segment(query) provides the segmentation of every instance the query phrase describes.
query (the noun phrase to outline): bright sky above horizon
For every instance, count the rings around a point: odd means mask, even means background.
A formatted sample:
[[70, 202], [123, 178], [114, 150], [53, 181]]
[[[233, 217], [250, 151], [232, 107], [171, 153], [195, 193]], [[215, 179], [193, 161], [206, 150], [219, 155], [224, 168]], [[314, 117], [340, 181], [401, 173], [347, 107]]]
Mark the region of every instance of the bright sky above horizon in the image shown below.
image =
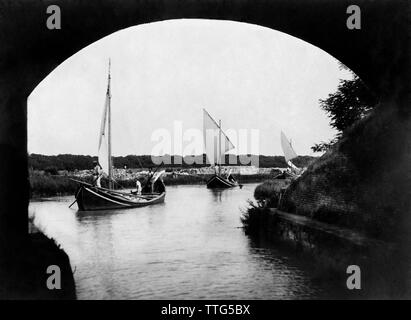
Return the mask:
[[[184, 132], [188, 129], [202, 130], [203, 107], [214, 117], [220, 119], [230, 138], [243, 146], [239, 153], [255, 152], [256, 147], [250, 149], [250, 141], [237, 141], [229, 132], [258, 130], [258, 151], [264, 155], [282, 155], [280, 136], [281, 129], [292, 141], [298, 155], [312, 155], [310, 148], [314, 143], [328, 140], [335, 134], [324, 111], [320, 109], [318, 101], [336, 90], [339, 79], [351, 79], [350, 71], [339, 69], [338, 61], [327, 53], [301, 40], [280, 32], [254, 25], [228, 21], [182, 19], [145, 24], [125, 29], [110, 35], [90, 45], [69, 58], [45, 78], [28, 97], [28, 152], [48, 155], [68, 153], [75, 154], [96, 155], [99, 131], [107, 84], [107, 64], [110, 56], [112, 65], [112, 147], [114, 156], [133, 154], [158, 154], [158, 142], [153, 138], [167, 131], [172, 136], [179, 136], [174, 129], [181, 124]], [[194, 145], [196, 150], [203, 150], [202, 139], [193, 141], [180, 141], [183, 149], [189, 144]], [[174, 146], [173, 140], [169, 154], [180, 153]]]

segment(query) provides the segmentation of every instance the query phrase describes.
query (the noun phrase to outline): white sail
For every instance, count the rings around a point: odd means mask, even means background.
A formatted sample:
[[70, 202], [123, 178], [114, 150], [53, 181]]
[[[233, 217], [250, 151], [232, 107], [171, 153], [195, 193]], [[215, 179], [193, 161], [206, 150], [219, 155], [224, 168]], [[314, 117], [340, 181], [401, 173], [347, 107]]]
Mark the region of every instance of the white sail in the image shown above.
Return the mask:
[[[212, 117], [208, 113], [204, 108], [203, 111], [203, 126], [204, 142], [206, 154], [208, 160], [211, 165], [220, 164], [220, 158], [227, 152], [235, 148], [234, 146], [226, 135], [220, 128], [220, 127]], [[220, 143], [220, 131], [221, 133], [221, 146]]]
[[[297, 155], [293, 148], [292, 147], [290, 142], [282, 131], [281, 132], [281, 144], [285, 158], [285, 160], [287, 163], [291, 160], [297, 157]], [[292, 166], [294, 166], [293, 164]]]
[[109, 189], [112, 186], [111, 181], [112, 177], [111, 166], [111, 143], [110, 139], [111, 131], [110, 125], [111, 101], [111, 88], [110, 90], [111, 76], [110, 72], [111, 66], [111, 62], [109, 59], [108, 76], [108, 82], [106, 94], [106, 98], [102, 116], [101, 124], [100, 128], [98, 150], [98, 161], [101, 167], [103, 172], [108, 175], [109, 179]]
[[109, 98], [109, 94], [107, 91], [107, 94], [105, 104], [103, 111], [102, 119], [101, 124], [99, 136], [98, 153], [98, 161], [104, 173], [108, 175], [109, 171], [109, 166], [108, 143], [108, 139], [107, 135], [108, 127], [107, 123], [108, 119], [107, 115], [108, 111]]

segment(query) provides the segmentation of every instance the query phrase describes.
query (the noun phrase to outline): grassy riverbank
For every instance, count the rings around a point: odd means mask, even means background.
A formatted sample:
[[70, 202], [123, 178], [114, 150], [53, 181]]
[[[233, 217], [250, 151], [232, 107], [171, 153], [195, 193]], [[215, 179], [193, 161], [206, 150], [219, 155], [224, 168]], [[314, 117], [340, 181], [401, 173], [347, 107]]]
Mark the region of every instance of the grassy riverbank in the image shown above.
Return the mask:
[[[30, 174], [31, 198], [35, 198], [57, 196], [70, 195], [74, 194], [78, 187], [79, 184], [69, 179], [72, 178], [89, 183], [93, 183], [93, 177], [90, 175], [84, 176], [80, 178], [73, 175], [53, 175], [42, 172], [32, 171]], [[209, 174], [201, 174], [179, 175], [168, 174], [164, 176], [164, 182], [166, 186], [177, 185], [204, 184], [213, 175]], [[272, 178], [273, 174], [269, 173], [258, 173], [260, 174], [242, 175], [233, 175], [240, 184], [261, 182], [268, 179]], [[124, 188], [136, 188], [136, 178], [133, 179], [116, 179], [117, 183], [115, 187], [119, 189]], [[102, 187], [107, 186], [107, 180], [103, 178], [102, 181]], [[145, 177], [140, 177], [139, 179], [142, 183]]]

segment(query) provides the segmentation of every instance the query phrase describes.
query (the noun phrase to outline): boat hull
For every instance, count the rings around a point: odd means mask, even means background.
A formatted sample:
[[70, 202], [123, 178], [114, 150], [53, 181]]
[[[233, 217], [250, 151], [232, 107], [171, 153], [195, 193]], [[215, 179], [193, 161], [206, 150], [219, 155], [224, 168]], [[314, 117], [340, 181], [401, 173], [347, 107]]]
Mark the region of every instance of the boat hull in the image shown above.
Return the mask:
[[143, 194], [139, 196], [120, 192], [112, 192], [106, 189], [92, 186], [81, 185], [77, 191], [75, 197], [80, 211], [86, 211], [105, 210], [118, 209], [137, 208], [165, 202], [165, 192], [158, 194]]
[[221, 189], [230, 188], [238, 186], [238, 183], [235, 181], [233, 182], [226, 179], [218, 175], [215, 175], [209, 179], [206, 184], [208, 189]]

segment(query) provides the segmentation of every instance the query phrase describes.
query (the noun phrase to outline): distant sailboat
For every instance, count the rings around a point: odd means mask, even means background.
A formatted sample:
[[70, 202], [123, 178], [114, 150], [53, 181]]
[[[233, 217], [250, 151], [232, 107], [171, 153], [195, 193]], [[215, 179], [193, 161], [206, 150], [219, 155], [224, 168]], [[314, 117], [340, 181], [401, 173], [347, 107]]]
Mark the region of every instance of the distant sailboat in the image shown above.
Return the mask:
[[93, 210], [116, 209], [140, 207], [163, 202], [165, 197], [165, 187], [160, 177], [163, 171], [149, 178], [151, 183], [154, 187], [154, 192], [139, 194], [123, 192], [113, 189], [113, 169], [111, 151], [111, 91], [110, 84], [111, 80], [110, 69], [110, 64], [109, 62], [108, 82], [105, 105], [104, 106], [99, 136], [98, 151], [98, 161], [103, 171], [108, 177], [109, 184], [107, 189], [80, 181], [76, 180], [80, 185], [75, 195], [78, 206], [81, 211]]
[[296, 166], [291, 160], [292, 160], [298, 157], [297, 154], [293, 148], [291, 144], [291, 142], [285, 135], [281, 130], [281, 144], [285, 159], [286, 163], [290, 167], [292, 172], [296, 175], [298, 175], [302, 173], [303, 169]]
[[232, 177], [230, 171], [224, 178], [221, 173], [221, 161], [222, 157], [225, 157], [225, 153], [235, 148], [234, 146], [222, 129], [221, 120], [217, 123], [204, 108], [203, 110], [203, 128], [204, 140], [206, 155], [210, 165], [215, 166], [215, 174], [207, 182], [207, 188], [228, 188], [238, 186], [238, 182]]

